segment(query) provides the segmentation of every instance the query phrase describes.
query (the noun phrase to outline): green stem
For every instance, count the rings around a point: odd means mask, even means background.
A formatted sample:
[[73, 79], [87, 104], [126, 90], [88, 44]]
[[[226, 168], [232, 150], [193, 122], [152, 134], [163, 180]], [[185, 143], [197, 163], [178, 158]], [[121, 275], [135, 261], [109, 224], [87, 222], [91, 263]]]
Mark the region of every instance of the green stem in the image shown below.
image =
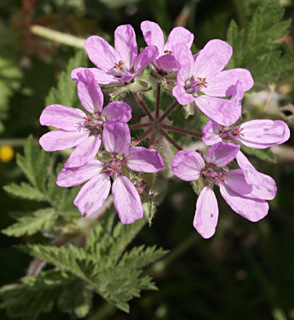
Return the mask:
[[70, 35], [53, 30], [42, 26], [37, 25], [33, 25], [32, 27], [31, 25], [30, 31], [34, 34], [44, 38], [70, 46], [82, 49], [84, 49], [84, 45], [85, 39], [80, 38]]
[[7, 145], [16, 147], [20, 146], [24, 146], [26, 144], [27, 140], [25, 137], [25, 139], [21, 139], [15, 138], [17, 139], [1, 139], [0, 142], [0, 146], [2, 146]]

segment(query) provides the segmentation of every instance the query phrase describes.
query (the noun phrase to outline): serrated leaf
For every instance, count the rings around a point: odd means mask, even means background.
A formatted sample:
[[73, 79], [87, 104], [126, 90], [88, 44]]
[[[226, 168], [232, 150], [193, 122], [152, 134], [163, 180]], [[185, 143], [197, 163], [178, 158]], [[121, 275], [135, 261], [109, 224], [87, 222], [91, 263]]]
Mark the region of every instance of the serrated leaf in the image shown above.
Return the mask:
[[17, 165], [19, 166], [33, 186], [43, 192], [45, 191], [45, 182], [47, 178], [47, 173], [50, 160], [49, 154], [42, 150], [39, 145], [36, 144], [34, 139], [32, 135], [30, 135], [26, 144], [24, 148], [24, 156], [17, 154]]
[[4, 190], [12, 195], [13, 195], [20, 198], [34, 200], [40, 201], [45, 199], [45, 195], [39, 189], [32, 187], [30, 184], [23, 182], [19, 185], [13, 183], [9, 185], [3, 187]]
[[260, 159], [264, 161], [269, 161], [267, 162], [275, 163], [277, 162], [276, 155], [269, 149], [256, 149], [250, 148], [246, 146], [242, 145], [241, 148], [244, 152], [250, 155], [253, 155]]
[[19, 218], [16, 223], [3, 230], [2, 232], [7, 235], [17, 237], [21, 236], [25, 234], [31, 235], [43, 230], [51, 228], [54, 224], [58, 216], [56, 212], [53, 208], [48, 208], [46, 209], [41, 209], [34, 212], [30, 215]]
[[76, 84], [71, 78], [71, 74], [72, 70], [78, 67], [86, 65], [87, 61], [87, 54], [82, 50], [78, 50], [75, 56], [70, 59], [65, 70], [61, 73], [56, 89], [54, 86], [51, 90], [45, 100], [46, 106], [53, 104], [60, 104], [66, 106], [72, 107], [77, 104], [79, 100], [77, 95]]

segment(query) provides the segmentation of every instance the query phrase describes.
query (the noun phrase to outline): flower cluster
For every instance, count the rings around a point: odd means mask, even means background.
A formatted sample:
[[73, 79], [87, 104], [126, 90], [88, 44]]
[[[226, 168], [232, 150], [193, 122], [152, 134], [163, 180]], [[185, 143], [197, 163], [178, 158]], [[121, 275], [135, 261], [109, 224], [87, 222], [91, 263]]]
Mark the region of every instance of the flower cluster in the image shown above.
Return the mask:
[[[72, 78], [77, 84], [78, 95], [85, 112], [78, 108], [72, 108], [60, 105], [51, 105], [45, 108], [40, 117], [40, 124], [59, 128], [40, 137], [40, 144], [47, 152], [75, 147], [57, 178], [57, 184], [65, 188], [85, 183], [76, 197], [74, 203], [83, 216], [89, 216], [99, 209], [107, 198], [111, 188], [115, 208], [122, 223], [128, 224], [142, 218], [144, 214], [142, 199], [152, 199], [156, 193], [156, 173], [169, 165], [175, 176], [185, 181], [197, 181], [200, 188], [193, 225], [204, 238], [210, 238], [215, 232], [219, 213], [217, 201], [213, 189], [215, 185], [219, 187], [222, 196], [232, 210], [249, 220], [254, 222], [263, 218], [268, 212], [269, 207], [267, 201], [273, 199], [276, 193], [276, 184], [272, 178], [257, 171], [240, 150], [242, 144], [251, 148], [264, 149], [284, 142], [289, 139], [290, 134], [288, 126], [282, 120], [251, 120], [241, 124], [242, 104], [243, 94], [255, 85], [251, 74], [248, 70], [240, 68], [224, 70], [232, 55], [232, 48], [228, 43], [217, 39], [209, 41], [198, 53], [193, 55], [191, 51], [194, 35], [183, 27], [175, 27], [169, 35], [166, 44], [161, 28], [155, 22], [145, 21], [140, 26], [147, 45], [139, 54], [135, 33], [132, 25], [121, 25], [114, 32], [114, 48], [100, 36], [91, 36], [85, 42], [85, 48], [90, 59], [97, 68], [77, 68], [72, 71]], [[187, 104], [210, 118], [201, 133], [174, 126], [171, 120], [166, 118], [179, 106], [183, 106], [183, 111]], [[183, 150], [174, 139], [169, 136], [168, 131], [178, 132], [202, 139], [203, 143], [203, 151]], [[131, 93], [143, 109], [145, 116], [136, 124], [132, 118], [132, 107], [122, 100], [127, 92]], [[153, 111], [149, 110], [142, 97], [145, 91], [156, 88], [156, 103]], [[174, 103], [167, 109], [161, 110], [160, 95], [162, 88], [174, 97]], [[178, 152], [174, 155], [162, 148], [162, 140], [167, 140]], [[113, 101], [103, 108], [104, 100], [103, 92], [109, 95]], [[153, 179], [146, 179], [146, 174], [153, 175]], [[138, 136], [138, 130], [144, 131]], [[136, 145], [143, 143], [145, 147]], [[146, 80], [148, 74], [150, 81]]]

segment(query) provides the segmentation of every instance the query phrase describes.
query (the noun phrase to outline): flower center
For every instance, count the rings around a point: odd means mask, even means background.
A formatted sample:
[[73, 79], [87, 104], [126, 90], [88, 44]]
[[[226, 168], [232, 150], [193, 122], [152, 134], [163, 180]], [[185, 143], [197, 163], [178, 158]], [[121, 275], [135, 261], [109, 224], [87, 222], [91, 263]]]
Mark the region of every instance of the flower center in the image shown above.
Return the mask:
[[172, 55], [172, 51], [170, 50], [164, 50], [164, 52], [165, 54]]
[[122, 170], [122, 165], [121, 160], [115, 157], [107, 163], [104, 167], [104, 172], [108, 174], [108, 175], [117, 178], [115, 177], [120, 176], [121, 168]]
[[219, 185], [223, 184], [225, 178], [224, 173], [225, 172], [218, 172], [216, 171], [212, 168], [208, 168], [205, 170], [201, 172], [202, 176], [208, 180], [212, 181], [214, 183], [219, 186]]
[[113, 69], [117, 69], [122, 71], [125, 69], [123, 67], [125, 63], [124, 62], [120, 60], [119, 62], [114, 65]]
[[184, 88], [185, 88], [185, 91], [190, 94], [194, 94], [200, 91], [203, 87], [206, 88], [208, 87], [208, 82], [207, 84], [206, 78], [197, 77], [195, 80], [193, 76], [191, 79], [187, 80], [187, 81]]
[[87, 116], [82, 119], [84, 119], [83, 126], [93, 133], [95, 133], [100, 130], [104, 123], [104, 119], [105, 120], [101, 114], [94, 114], [92, 115], [88, 114]]
[[241, 130], [239, 126], [238, 127], [230, 129], [222, 129], [220, 135], [221, 139], [227, 141], [238, 141], [239, 139], [242, 134], [241, 131], [242, 133], [243, 127]]

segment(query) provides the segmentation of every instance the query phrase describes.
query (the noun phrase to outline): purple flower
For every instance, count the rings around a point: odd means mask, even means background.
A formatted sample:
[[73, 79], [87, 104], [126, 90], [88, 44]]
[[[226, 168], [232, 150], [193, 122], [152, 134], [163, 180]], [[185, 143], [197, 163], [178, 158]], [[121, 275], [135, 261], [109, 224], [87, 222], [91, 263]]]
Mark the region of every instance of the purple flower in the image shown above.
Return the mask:
[[177, 64], [172, 51], [173, 46], [180, 43], [187, 45], [188, 48], [190, 48], [192, 44], [194, 39], [194, 35], [186, 29], [182, 27], [177, 27], [172, 30], [169, 35], [166, 44], [164, 42], [164, 36], [162, 31], [160, 27], [157, 23], [149, 21], [143, 21], [141, 24], [141, 29], [145, 40], [148, 46], [156, 46], [158, 50], [158, 55], [156, 60], [154, 60], [154, 64], [157, 69], [158, 70], [165, 73], [170, 73], [177, 70]]
[[87, 110], [88, 114], [77, 108], [72, 108], [55, 104], [46, 107], [40, 117], [40, 124], [48, 126], [53, 126], [60, 129], [46, 133], [39, 140], [40, 144], [44, 150], [49, 151], [63, 150], [69, 148], [76, 147], [65, 164], [65, 168], [77, 167], [82, 166], [95, 157], [101, 145], [101, 134], [104, 124], [109, 120], [127, 123], [131, 118], [132, 114], [132, 110], [130, 106], [123, 102], [112, 102], [103, 109], [103, 95], [101, 90], [90, 71], [87, 70], [83, 73], [77, 73], [78, 83], [77, 90], [82, 106]]
[[[102, 37], [94, 36], [89, 37], [85, 42], [85, 48], [91, 61], [96, 65], [98, 69], [94, 68], [89, 68], [94, 75], [96, 81], [101, 84], [122, 83], [130, 82], [134, 78], [158, 55], [158, 49], [154, 46], [146, 47], [138, 56], [138, 50], [135, 32], [131, 25], [122, 25], [116, 28], [114, 37], [115, 49], [106, 41]], [[77, 68], [72, 71], [72, 79], [77, 82], [77, 74], [80, 72], [85, 70], [85, 68]]]
[[230, 59], [232, 54], [232, 47], [227, 43], [220, 40], [211, 40], [206, 45], [198, 54], [193, 56], [189, 48], [183, 44], [178, 44], [173, 47], [173, 53], [178, 63], [179, 71], [177, 75], [177, 83], [173, 90], [173, 94], [181, 105], [185, 105], [194, 102], [203, 113], [215, 121], [223, 125], [230, 125], [236, 122], [241, 114], [241, 107], [239, 102], [234, 99], [223, 99], [219, 98], [231, 96], [235, 93], [235, 86], [238, 80], [241, 82], [243, 91], [249, 90], [253, 85], [253, 80], [249, 71], [241, 68], [222, 71]]
[[[273, 199], [276, 189], [268, 190], [260, 185], [262, 178], [259, 173], [255, 176], [254, 168], [248, 164], [244, 158], [239, 157], [243, 170], [238, 169], [226, 171], [220, 169], [228, 164], [239, 154], [240, 146], [229, 143], [220, 142], [210, 147], [205, 156], [206, 164], [200, 154], [194, 151], [190, 151], [182, 150], [177, 153], [171, 165], [172, 170], [177, 177], [183, 180], [188, 181], [196, 180], [201, 177], [204, 180], [205, 186], [201, 191], [197, 201], [195, 214], [193, 224], [196, 230], [205, 238], [210, 238], [215, 232], [219, 211], [216, 197], [211, 187], [214, 184], [219, 186], [221, 195], [234, 211], [250, 221], [254, 222], [258, 221], [267, 215], [269, 207], [265, 200]], [[247, 165], [247, 171], [245, 176], [243, 169]], [[268, 179], [270, 177], [263, 175]]]
[[164, 166], [161, 158], [157, 150], [140, 147], [130, 147], [131, 138], [129, 129], [126, 123], [114, 121], [107, 121], [104, 126], [103, 137], [103, 143], [106, 151], [110, 154], [110, 158], [103, 163], [98, 160], [93, 160], [82, 167], [78, 168], [63, 169], [59, 174], [57, 180], [58, 185], [64, 187], [70, 187], [88, 181], [81, 189], [74, 202], [77, 207], [83, 216], [88, 216], [92, 214], [100, 208], [108, 196], [111, 187], [110, 176], [113, 179], [112, 190], [114, 205], [120, 219], [123, 224], [129, 224], [143, 217], [143, 209], [139, 194], [129, 177], [122, 174], [129, 169], [140, 172], [146, 172], [153, 173], [162, 170]]

